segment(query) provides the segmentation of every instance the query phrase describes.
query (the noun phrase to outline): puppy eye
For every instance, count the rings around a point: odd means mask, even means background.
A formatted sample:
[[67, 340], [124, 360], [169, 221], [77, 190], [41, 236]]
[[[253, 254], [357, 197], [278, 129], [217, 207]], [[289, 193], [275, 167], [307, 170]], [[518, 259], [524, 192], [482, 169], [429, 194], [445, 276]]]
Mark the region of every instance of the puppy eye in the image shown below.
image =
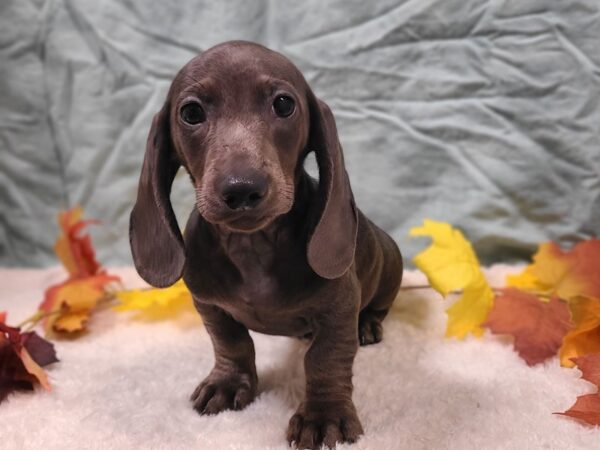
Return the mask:
[[191, 102], [182, 106], [180, 110], [180, 114], [183, 121], [189, 124], [194, 125], [205, 121], [206, 119], [205, 113], [202, 107], [199, 103], [195, 102]]
[[294, 112], [295, 108], [295, 103], [293, 99], [287, 96], [278, 96], [273, 103], [273, 109], [278, 116], [283, 118], [288, 117]]

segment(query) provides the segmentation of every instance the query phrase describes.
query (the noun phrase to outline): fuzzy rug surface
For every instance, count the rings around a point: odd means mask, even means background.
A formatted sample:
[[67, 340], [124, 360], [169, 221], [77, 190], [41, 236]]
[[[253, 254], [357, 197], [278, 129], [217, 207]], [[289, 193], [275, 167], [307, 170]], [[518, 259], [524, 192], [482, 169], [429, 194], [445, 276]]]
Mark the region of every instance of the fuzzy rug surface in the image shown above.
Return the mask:
[[[253, 334], [256, 346], [259, 394], [256, 400], [242, 412], [226, 412], [213, 417], [197, 416], [187, 398], [212, 367], [213, 357], [211, 342], [199, 319], [190, 315], [177, 321], [150, 323], [131, 320], [127, 314], [105, 310], [92, 317], [88, 333], [76, 339], [55, 342], [60, 362], [47, 368], [53, 388], [52, 392], [16, 393], [0, 405], [0, 448], [5, 449], [288, 449], [284, 436], [288, 421], [302, 397], [304, 378], [302, 364], [306, 344], [294, 339]], [[579, 395], [595, 391], [592, 385], [579, 379], [579, 370], [561, 368], [556, 357], [537, 367], [529, 367], [515, 354], [508, 339], [487, 334], [481, 339], [452, 340], [444, 338], [446, 302], [430, 290], [402, 292], [384, 323], [384, 342], [359, 349], [354, 368], [354, 400], [366, 434], [356, 444], [337, 447], [351, 449], [598, 449], [600, 445], [600, 428], [587, 427], [567, 418], [551, 414], [568, 409]], [[43, 270], [0, 270], [0, 309], [9, 311], [8, 324], [15, 324], [34, 312], [46, 287], [63, 279], [65, 273], [59, 268]], [[112, 270], [123, 277], [126, 287], [143, 286], [132, 268]], [[496, 266], [486, 272], [494, 285], [501, 285], [510, 267]], [[416, 272], [406, 272], [404, 286], [425, 283], [424, 277]]]

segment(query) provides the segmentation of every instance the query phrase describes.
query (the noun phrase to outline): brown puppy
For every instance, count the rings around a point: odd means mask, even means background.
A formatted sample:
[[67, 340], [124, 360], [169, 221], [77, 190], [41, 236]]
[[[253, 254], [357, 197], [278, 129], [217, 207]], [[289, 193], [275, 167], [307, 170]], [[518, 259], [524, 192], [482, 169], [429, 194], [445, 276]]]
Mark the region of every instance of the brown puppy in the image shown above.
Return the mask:
[[[334, 118], [329, 108], [315, 97], [299, 70], [282, 55], [255, 44], [237, 41], [217, 45], [192, 60], [176, 75], [162, 109], [154, 118], [147, 145], [136, 204], [131, 214], [130, 237], [135, 266], [144, 279], [156, 287], [169, 286], [183, 275], [214, 344], [215, 367], [191, 395], [194, 406], [201, 414], [214, 414], [227, 409], [242, 409], [256, 396], [257, 379], [254, 347], [248, 329], [275, 335], [308, 337], [312, 340], [305, 357], [306, 397], [289, 423], [287, 439], [302, 448], [334, 447], [336, 442], [354, 442], [363, 431], [352, 400], [352, 366], [359, 342], [364, 345], [381, 341], [383, 321], [398, 291], [402, 273], [402, 258], [394, 241], [357, 210], [345, 169]], [[180, 165], [186, 169], [195, 188], [197, 201], [182, 238], [169, 199], [172, 181]], [[319, 170], [319, 182], [311, 178], [302, 167], [308, 152], [315, 151]]]

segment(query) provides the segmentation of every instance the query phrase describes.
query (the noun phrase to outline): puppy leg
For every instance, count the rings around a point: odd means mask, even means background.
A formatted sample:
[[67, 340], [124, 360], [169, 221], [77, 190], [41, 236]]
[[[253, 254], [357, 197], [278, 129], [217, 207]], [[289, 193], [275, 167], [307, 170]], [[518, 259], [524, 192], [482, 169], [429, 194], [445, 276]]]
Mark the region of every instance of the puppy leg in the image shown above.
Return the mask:
[[381, 341], [383, 337], [383, 328], [382, 323], [398, 294], [400, 288], [402, 277], [402, 260], [399, 252], [392, 241], [393, 248], [389, 250], [384, 262], [384, 269], [379, 284], [378, 292], [366, 307], [360, 312], [359, 319], [359, 341], [361, 346], [364, 346], [377, 343]]
[[305, 356], [306, 388], [306, 398], [290, 421], [288, 426], [287, 439], [290, 444], [294, 442], [297, 448], [317, 449], [324, 445], [332, 449], [339, 442], [355, 442], [363, 432], [352, 398], [352, 368], [358, 345], [356, 312], [347, 314], [330, 314], [325, 319], [329, 323], [321, 323], [316, 331], [311, 345]]
[[211, 372], [199, 385], [194, 391], [191, 397], [195, 410], [201, 414], [216, 414], [227, 409], [241, 409], [251, 403], [256, 394], [257, 381], [254, 345], [246, 327], [236, 321], [220, 308], [195, 301], [195, 305], [201, 316], [213, 343], [215, 358], [215, 364]]

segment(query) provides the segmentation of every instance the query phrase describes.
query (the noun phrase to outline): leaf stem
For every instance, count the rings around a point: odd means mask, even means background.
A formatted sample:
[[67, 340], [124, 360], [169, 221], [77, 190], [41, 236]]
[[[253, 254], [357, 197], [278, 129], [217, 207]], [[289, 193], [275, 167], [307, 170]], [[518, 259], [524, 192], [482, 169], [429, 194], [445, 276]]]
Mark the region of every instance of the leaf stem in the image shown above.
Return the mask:
[[[402, 286], [401, 285], [400, 290], [414, 290], [431, 289], [435, 289], [430, 285], [412, 285], [410, 286]], [[504, 288], [492, 287], [491, 288], [494, 292], [498, 292], [502, 290]], [[451, 293], [462, 293], [463, 290], [459, 289], [460, 290], [451, 291]]]
[[[39, 310], [37, 312], [17, 325], [18, 328], [22, 328], [26, 331], [30, 331], [32, 329], [42, 320], [53, 315], [61, 314], [62, 310], [57, 310], [49, 312], [46, 312]], [[28, 325], [25, 329], [25, 325]]]
[[38, 310], [38, 311], [15, 326], [18, 328], [22, 328], [26, 325], [31, 322], [37, 323], [42, 318], [43, 312]]
[[429, 285], [413, 285], [411, 286], [402, 286], [401, 285], [400, 290], [412, 290], [429, 289], [433, 289], [433, 287]]

